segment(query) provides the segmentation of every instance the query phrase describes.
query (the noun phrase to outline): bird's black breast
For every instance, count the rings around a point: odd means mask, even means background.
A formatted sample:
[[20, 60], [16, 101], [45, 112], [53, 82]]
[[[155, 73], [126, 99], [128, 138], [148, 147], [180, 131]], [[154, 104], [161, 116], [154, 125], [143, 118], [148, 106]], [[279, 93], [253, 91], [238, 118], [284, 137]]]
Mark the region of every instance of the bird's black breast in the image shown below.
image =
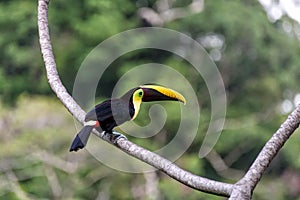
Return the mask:
[[125, 100], [121, 99], [113, 99], [111, 100], [107, 100], [95, 106], [95, 108], [86, 114], [86, 116], [85, 121], [94, 120], [98, 120], [100, 123], [101, 128], [105, 131], [110, 131], [115, 127], [122, 124], [127, 121], [131, 120], [134, 114], [134, 109], [133, 105], [129, 102]]

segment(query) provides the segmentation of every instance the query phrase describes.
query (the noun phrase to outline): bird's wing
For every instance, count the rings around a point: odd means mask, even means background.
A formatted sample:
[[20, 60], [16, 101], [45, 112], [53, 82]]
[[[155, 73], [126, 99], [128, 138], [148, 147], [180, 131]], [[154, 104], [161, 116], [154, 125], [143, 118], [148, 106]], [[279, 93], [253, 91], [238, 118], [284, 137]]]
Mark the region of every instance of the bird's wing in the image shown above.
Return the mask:
[[107, 100], [103, 102], [99, 104], [98, 104], [90, 111], [86, 114], [85, 119], [86, 122], [91, 120], [95, 120], [104, 121], [109, 118], [112, 117], [111, 112], [111, 100]]
[[131, 113], [132, 109], [129, 105], [129, 102], [125, 100], [121, 99], [114, 99], [111, 101], [111, 105], [112, 115], [113, 117], [116, 122], [117, 125], [120, 125], [125, 122], [131, 120], [132, 117], [134, 113], [134, 109], [133, 108], [133, 113]]
[[87, 113], [85, 120], [86, 122], [92, 120], [98, 120], [100, 123], [101, 128], [105, 130], [111, 130], [116, 126], [120, 125], [127, 121], [131, 120], [132, 117], [134, 113], [134, 108], [130, 108], [129, 106], [129, 102], [122, 99], [111, 99], [113, 100], [108, 100], [101, 103], [95, 106], [92, 110]]

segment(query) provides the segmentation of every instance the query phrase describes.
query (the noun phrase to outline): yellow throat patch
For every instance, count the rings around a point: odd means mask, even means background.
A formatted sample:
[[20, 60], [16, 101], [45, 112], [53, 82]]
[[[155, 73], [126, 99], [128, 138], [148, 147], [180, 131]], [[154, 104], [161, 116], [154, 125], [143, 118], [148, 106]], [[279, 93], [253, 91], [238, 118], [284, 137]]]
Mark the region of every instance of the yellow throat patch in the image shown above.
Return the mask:
[[133, 94], [133, 100], [132, 98], [133, 102], [134, 108], [135, 111], [133, 116], [131, 120], [135, 119], [137, 115], [139, 112], [140, 106], [142, 102], [143, 94], [144, 96], [144, 91], [141, 89], [136, 90]]

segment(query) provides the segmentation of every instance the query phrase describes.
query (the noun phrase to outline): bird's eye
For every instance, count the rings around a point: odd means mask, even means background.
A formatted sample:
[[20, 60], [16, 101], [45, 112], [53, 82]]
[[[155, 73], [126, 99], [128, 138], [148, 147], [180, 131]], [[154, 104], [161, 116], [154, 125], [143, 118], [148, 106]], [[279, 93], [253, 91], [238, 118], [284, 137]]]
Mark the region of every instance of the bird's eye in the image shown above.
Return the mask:
[[143, 94], [143, 92], [141, 90], [138, 94], [140, 95], [138, 96], [142, 96]]

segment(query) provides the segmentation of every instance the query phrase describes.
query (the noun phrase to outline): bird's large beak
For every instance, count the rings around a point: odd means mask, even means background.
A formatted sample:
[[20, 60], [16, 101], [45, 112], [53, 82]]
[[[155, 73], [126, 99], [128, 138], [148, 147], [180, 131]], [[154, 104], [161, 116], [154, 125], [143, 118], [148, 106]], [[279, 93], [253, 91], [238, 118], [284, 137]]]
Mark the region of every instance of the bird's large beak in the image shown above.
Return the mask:
[[170, 100], [173, 101], [179, 101], [183, 103], [184, 104], [186, 104], [186, 101], [184, 97], [179, 93], [173, 90], [162, 86], [156, 85], [143, 85], [139, 87], [144, 91], [144, 94], [142, 100], [143, 102], [158, 101]]

